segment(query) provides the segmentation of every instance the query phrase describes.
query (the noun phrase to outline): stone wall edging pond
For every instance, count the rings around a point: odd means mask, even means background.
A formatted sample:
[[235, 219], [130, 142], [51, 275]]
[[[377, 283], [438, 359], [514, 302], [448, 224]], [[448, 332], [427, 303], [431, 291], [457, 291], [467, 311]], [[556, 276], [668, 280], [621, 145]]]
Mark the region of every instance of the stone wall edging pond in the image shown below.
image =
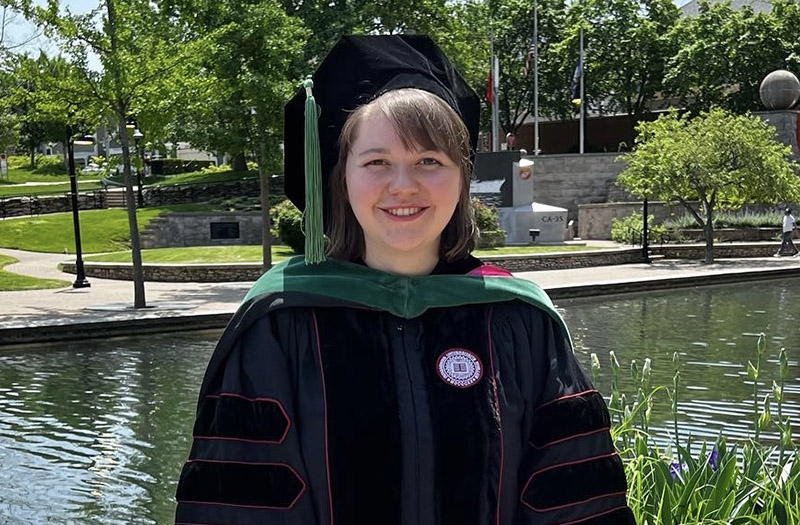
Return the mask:
[[[601, 266], [639, 262], [642, 250], [634, 248], [585, 251], [536, 255], [515, 255], [482, 257], [485, 262], [502, 267], [510, 271], [536, 271]], [[263, 272], [259, 263], [230, 263], [226, 264], [143, 264], [145, 281], [176, 282], [218, 282], [255, 281]], [[132, 280], [132, 268], [130, 264], [114, 263], [85, 262], [86, 277], [121, 280]], [[75, 274], [75, 262], [64, 262], [60, 266], [63, 271]]]
[[[484, 262], [501, 267], [513, 272], [567, 269], [635, 263], [641, 261], [641, 248], [617, 248], [613, 249], [530, 255], [485, 256], [481, 258]], [[144, 280], [154, 282], [221, 282], [256, 281], [262, 274], [261, 265], [256, 263], [229, 263], [225, 264], [143, 264]], [[715, 246], [715, 258], [730, 258], [767, 257], [775, 253], [780, 246], [776, 243], [741, 243]], [[132, 280], [132, 268], [130, 264], [114, 263], [85, 262], [86, 277], [120, 280]], [[666, 258], [700, 259], [704, 258], [704, 245], [665, 245], [652, 247], [653, 255], [662, 255]], [[75, 274], [75, 262], [65, 262], [60, 264], [62, 271]]]

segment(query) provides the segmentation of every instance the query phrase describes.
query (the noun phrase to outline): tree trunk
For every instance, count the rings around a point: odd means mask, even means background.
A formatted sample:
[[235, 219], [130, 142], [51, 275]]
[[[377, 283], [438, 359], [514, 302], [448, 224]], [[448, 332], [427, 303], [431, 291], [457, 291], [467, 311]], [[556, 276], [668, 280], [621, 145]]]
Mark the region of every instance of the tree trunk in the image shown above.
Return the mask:
[[705, 263], [710, 264], [714, 262], [714, 242], [713, 219], [713, 210], [708, 203], [703, 202], [706, 218], [704, 228], [705, 239], [706, 243], [705, 258]]
[[265, 145], [262, 137], [259, 143], [259, 151], [257, 155], [260, 185], [260, 197], [262, 224], [262, 270], [266, 273], [272, 266], [271, 247], [272, 241], [270, 231], [270, 215], [269, 192], [270, 194], [269, 179], [270, 175], [265, 168]]
[[247, 171], [247, 163], [246, 158], [243, 152], [238, 152], [234, 157], [232, 161], [232, 170], [235, 172], [242, 172]]
[[122, 146], [126, 203], [132, 252], [132, 273], [134, 285], [134, 308], [146, 308], [146, 303], [140, 243], [136, 210], [136, 203], [132, 180], [129, 138], [126, 126], [126, 119], [129, 107], [123, 94], [122, 76], [119, 63], [118, 38], [116, 31], [116, 7], [113, 0], [106, 0], [107, 18], [107, 32], [110, 42], [110, 54], [112, 58], [109, 72], [112, 76], [115, 102], [115, 110], [120, 130], [120, 141]]
[[30, 161], [30, 166], [32, 170], [36, 168], [35, 155], [35, 148], [31, 146]]
[[140, 241], [136, 210], [136, 195], [133, 189], [133, 183], [128, 132], [126, 126], [126, 112], [122, 111], [118, 115], [120, 126], [120, 136], [122, 148], [124, 181], [126, 197], [126, 207], [128, 219], [132, 253], [132, 264], [134, 288], [134, 308], [146, 308], [146, 302], [143, 271]]

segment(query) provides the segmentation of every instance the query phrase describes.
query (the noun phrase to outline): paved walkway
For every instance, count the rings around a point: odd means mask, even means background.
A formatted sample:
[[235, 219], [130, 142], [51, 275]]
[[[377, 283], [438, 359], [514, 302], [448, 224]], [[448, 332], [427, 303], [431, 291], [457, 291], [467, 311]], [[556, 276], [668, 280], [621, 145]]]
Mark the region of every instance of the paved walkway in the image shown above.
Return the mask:
[[[252, 283], [248, 282], [218, 283], [146, 283], [147, 309], [133, 310], [133, 287], [132, 282], [90, 278], [91, 288], [0, 292], [0, 345], [11, 342], [13, 338], [24, 332], [26, 338], [33, 340], [32, 331], [41, 333], [41, 338], [55, 340], [69, 332], [75, 337], [106, 326], [111, 334], [125, 333], [117, 328], [126, 327], [129, 333], [136, 326], [156, 330], [169, 323], [172, 329], [207, 327], [216, 328], [222, 326], [236, 309]], [[696, 261], [662, 260], [649, 264], [632, 264], [564, 270], [521, 272], [518, 276], [539, 283], [556, 299], [584, 295], [591, 295], [745, 280], [761, 279], [779, 276], [800, 276], [800, 258], [761, 258], [722, 260], [710, 266]], [[74, 281], [74, 275], [59, 272], [56, 265], [70, 257], [59, 254], [48, 254], [0, 249], [0, 254], [16, 258], [20, 262], [4, 267], [8, 271], [36, 277]]]

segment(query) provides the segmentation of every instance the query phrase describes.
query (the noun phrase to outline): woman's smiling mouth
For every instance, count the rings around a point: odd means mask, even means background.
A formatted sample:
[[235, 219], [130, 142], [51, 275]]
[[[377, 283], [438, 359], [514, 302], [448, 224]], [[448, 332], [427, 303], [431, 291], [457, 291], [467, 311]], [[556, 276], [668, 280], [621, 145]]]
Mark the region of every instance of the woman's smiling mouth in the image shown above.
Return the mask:
[[417, 206], [413, 207], [408, 207], [380, 208], [391, 218], [397, 220], [412, 220], [422, 215], [428, 207], [421, 207]]

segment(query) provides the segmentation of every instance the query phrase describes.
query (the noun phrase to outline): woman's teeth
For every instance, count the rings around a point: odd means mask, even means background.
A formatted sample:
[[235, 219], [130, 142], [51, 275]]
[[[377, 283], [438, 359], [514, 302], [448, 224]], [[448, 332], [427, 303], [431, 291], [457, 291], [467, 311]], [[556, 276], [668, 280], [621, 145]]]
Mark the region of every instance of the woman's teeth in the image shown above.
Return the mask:
[[386, 210], [391, 214], [397, 216], [406, 216], [413, 215], [421, 211], [421, 208], [417, 207], [413, 208], [399, 208]]

